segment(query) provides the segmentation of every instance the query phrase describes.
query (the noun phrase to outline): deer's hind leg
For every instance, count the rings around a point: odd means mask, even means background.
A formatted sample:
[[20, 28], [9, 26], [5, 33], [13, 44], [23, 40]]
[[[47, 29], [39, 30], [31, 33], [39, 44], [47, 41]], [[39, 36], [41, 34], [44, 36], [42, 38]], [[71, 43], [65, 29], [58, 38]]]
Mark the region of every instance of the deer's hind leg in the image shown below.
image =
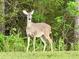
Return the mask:
[[44, 35], [45, 38], [49, 41], [50, 45], [51, 51], [53, 51], [53, 45], [52, 44], [53, 42], [49, 35]]
[[47, 50], [46, 49], [47, 44], [44, 38], [42, 37], [40, 37], [42, 42], [44, 43], [43, 51]]

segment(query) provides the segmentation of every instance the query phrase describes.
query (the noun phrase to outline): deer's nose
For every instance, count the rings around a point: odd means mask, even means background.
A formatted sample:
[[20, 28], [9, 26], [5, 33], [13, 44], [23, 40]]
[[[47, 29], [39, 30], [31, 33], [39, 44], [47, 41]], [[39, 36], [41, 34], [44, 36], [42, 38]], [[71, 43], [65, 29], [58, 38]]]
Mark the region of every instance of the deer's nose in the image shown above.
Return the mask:
[[31, 18], [28, 19], [31, 20]]
[[29, 20], [31, 20], [30, 17]]

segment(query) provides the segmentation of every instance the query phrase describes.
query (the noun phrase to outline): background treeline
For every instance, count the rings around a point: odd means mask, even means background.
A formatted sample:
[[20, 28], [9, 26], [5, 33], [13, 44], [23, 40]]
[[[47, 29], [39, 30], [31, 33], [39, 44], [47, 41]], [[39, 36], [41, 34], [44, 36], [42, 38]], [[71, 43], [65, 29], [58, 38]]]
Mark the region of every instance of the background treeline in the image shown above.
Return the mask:
[[[0, 33], [1, 31], [0, 36], [0, 51], [26, 51], [27, 43], [27, 38], [25, 30], [26, 30], [26, 25], [27, 21], [26, 16], [22, 13], [22, 9], [23, 11], [24, 9], [28, 11], [28, 12], [34, 9], [35, 11], [33, 15], [33, 20], [31, 21], [36, 22], [44, 22], [49, 24], [50, 26], [51, 24], [52, 30], [51, 38], [55, 38], [53, 39], [54, 43], [53, 44], [54, 48], [52, 48], [56, 51], [71, 50], [76, 50], [74, 51], [78, 50], [77, 44], [76, 46], [74, 43], [76, 39], [74, 39], [74, 27], [75, 19], [74, 21], [76, 13], [76, 12], [74, 0], [0, 0]], [[38, 38], [36, 39], [39, 39], [36, 43], [36, 50], [40, 51], [41, 50], [43, 49], [43, 44], [40, 39]], [[30, 50], [34, 49], [32, 48], [32, 44], [31, 42], [30, 46], [31, 46]], [[47, 46], [47, 50], [49, 50], [49, 46]], [[32, 42], [32, 39], [31, 41]]]

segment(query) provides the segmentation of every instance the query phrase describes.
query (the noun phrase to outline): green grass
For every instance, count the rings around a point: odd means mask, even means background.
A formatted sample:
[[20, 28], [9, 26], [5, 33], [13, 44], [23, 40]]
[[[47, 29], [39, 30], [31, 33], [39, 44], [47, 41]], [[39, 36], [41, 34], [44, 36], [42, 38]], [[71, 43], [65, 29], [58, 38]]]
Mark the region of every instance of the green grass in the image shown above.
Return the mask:
[[79, 59], [79, 51], [55, 51], [53, 52], [0, 52], [0, 59]]

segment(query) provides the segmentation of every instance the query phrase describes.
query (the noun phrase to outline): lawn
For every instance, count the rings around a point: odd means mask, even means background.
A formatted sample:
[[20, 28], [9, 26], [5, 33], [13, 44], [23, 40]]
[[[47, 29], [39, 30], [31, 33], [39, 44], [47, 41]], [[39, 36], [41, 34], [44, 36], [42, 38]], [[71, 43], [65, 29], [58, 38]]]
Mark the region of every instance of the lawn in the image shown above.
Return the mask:
[[79, 59], [79, 51], [55, 51], [53, 52], [0, 52], [0, 59]]

